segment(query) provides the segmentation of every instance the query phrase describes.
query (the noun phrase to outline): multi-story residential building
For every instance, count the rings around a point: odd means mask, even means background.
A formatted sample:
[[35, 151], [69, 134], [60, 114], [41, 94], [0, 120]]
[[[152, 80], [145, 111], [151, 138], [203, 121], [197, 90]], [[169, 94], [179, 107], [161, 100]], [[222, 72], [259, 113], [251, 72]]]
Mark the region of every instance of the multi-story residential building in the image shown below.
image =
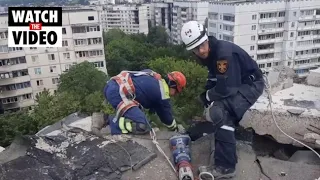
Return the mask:
[[260, 1], [254, 2], [213, 2], [209, 4], [208, 21], [208, 33], [222, 40], [231, 41], [239, 45], [247, 51], [258, 63], [260, 68], [265, 69], [270, 69], [275, 66], [284, 65], [293, 68], [299, 76], [303, 76], [307, 75], [310, 69], [314, 69], [320, 66], [320, 1], [316, 0], [286, 1]]
[[29, 107], [34, 105], [36, 95], [45, 89], [47, 89], [52, 92], [56, 90], [59, 80], [59, 75], [64, 72], [67, 72], [72, 65], [86, 61], [91, 62], [100, 70], [107, 74], [104, 51], [104, 45], [102, 35], [102, 28], [99, 22], [99, 18], [98, 11], [90, 9], [70, 9], [63, 11], [63, 27], [62, 31], [63, 35], [63, 47], [59, 48], [10, 48], [7, 44], [7, 14], [0, 14], [0, 87], [1, 89], [0, 98], [5, 110], [17, 110], [24, 107]]
[[208, 4], [210, 4], [206, 1], [175, 1], [173, 2], [172, 15], [172, 20], [171, 39], [172, 43], [177, 44], [182, 44], [180, 32], [183, 25], [185, 23], [192, 20], [198, 21], [199, 23], [204, 24], [206, 19], [208, 16]]
[[161, 26], [165, 28], [167, 33], [170, 37], [170, 41], [175, 44], [181, 43], [180, 31], [183, 24], [184, 23], [191, 20], [195, 20], [203, 24], [208, 16], [208, 1], [193, 0], [195, 1], [167, 1], [159, 2], [159, 1], [151, 3], [151, 26]]
[[148, 34], [149, 30], [148, 25], [148, 21], [150, 18], [150, 9], [149, 4], [134, 4], [132, 5], [128, 4], [126, 5], [111, 5], [98, 7], [101, 19], [102, 26], [105, 31], [107, 31], [111, 29], [119, 29], [126, 33], [131, 34], [139, 33]]
[[173, 2], [153, 2], [151, 5], [151, 9], [150, 13], [151, 17], [151, 25], [154, 26], [161, 26], [165, 28], [169, 36], [171, 34], [172, 26], [172, 16]]

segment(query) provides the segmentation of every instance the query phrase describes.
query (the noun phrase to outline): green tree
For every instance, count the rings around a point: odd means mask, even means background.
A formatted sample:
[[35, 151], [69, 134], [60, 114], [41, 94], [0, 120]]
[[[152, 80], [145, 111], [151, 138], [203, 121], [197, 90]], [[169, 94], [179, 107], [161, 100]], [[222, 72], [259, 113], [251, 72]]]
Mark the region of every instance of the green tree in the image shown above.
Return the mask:
[[108, 73], [111, 77], [117, 74], [123, 70], [138, 70], [144, 67], [145, 67], [145, 62], [149, 60], [150, 54], [150, 48], [148, 48], [148, 45], [140, 43], [131, 39], [130, 37], [126, 37], [115, 41], [111, 41], [109, 45], [106, 48]]
[[107, 79], [107, 75], [101, 71], [95, 68], [93, 64], [87, 61], [80, 63], [70, 68], [68, 73], [65, 73], [61, 74], [60, 78], [60, 82], [58, 87], [58, 91], [59, 93], [64, 92], [69, 92], [75, 96], [83, 100], [86, 97], [91, 94], [97, 91], [102, 91], [106, 83]]
[[81, 108], [79, 99], [74, 94], [67, 92], [61, 92], [54, 95], [50, 94], [50, 92], [48, 91], [43, 91], [37, 98], [36, 100], [37, 104], [34, 109], [32, 114], [31, 115], [33, 119], [34, 124], [37, 126], [37, 129], [41, 129], [48, 125], [52, 124], [62, 119], [66, 116], [72, 113], [79, 111]]
[[191, 61], [181, 60], [174, 58], [166, 57], [168, 58], [159, 58], [149, 62], [148, 64], [150, 68], [159, 73], [164, 75], [168, 72], [175, 71], [181, 71], [186, 77], [187, 81], [187, 85], [183, 92], [179, 95], [171, 99], [173, 103], [174, 108], [174, 112], [177, 119], [180, 123], [186, 122], [194, 116], [199, 115], [203, 112], [203, 108], [198, 101], [198, 97], [200, 93], [204, 91], [204, 87], [206, 80], [207, 74], [207, 70], [201, 66]]
[[21, 135], [32, 134], [36, 133], [38, 129], [33, 121], [33, 119], [29, 116], [27, 111], [17, 111], [19, 112], [9, 113], [5, 113], [1, 115], [0, 116], [0, 146], [6, 147], [6, 146], [10, 145], [10, 144], [15, 137], [16, 136]]
[[111, 42], [115, 40], [124, 39], [122, 38], [129, 36], [125, 34], [122, 30], [118, 29], [111, 29], [109, 30], [107, 31], [109, 32], [104, 33], [104, 44], [107, 45]]
[[164, 47], [168, 45], [169, 45], [169, 37], [164, 27], [158, 26], [156, 27], [151, 27], [147, 36], [148, 40], [148, 42], [154, 45], [154, 46], [161, 47], [161, 46]]

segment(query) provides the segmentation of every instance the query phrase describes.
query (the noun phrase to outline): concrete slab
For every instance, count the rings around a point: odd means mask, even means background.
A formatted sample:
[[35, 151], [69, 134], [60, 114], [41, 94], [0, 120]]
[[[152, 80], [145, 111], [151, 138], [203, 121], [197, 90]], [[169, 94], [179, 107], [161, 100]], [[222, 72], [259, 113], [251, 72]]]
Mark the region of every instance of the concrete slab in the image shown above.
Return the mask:
[[258, 157], [261, 163], [261, 166], [266, 174], [273, 180], [314, 180], [320, 177], [320, 167], [315, 165], [300, 164], [300, 163], [284, 161], [279, 160], [271, 158], [262, 157]]
[[[141, 168], [137, 171], [128, 171], [123, 174], [122, 179], [125, 180], [139, 179], [144, 180], [154, 179], [165, 180], [177, 180], [175, 174], [163, 156], [158, 152], [157, 153], [158, 155], [156, 159]], [[240, 142], [237, 145], [238, 156], [239, 156], [237, 167], [237, 176], [232, 180], [255, 180], [259, 179], [263, 177], [260, 172], [259, 166], [255, 163], [256, 157], [254, 152], [250, 146]], [[210, 159], [210, 136], [206, 136], [201, 138], [196, 141], [192, 142], [192, 157], [194, 169], [194, 173], [196, 173], [198, 167], [202, 165], [209, 165]], [[159, 143], [167, 155], [172, 162], [172, 157], [168, 142], [169, 138], [173, 135], [169, 132], [158, 132], [159, 139]], [[132, 139], [140, 144], [146, 146], [150, 149], [156, 150], [153, 145], [151, 141], [146, 136], [145, 139], [134, 137]]]
[[[300, 140], [303, 139], [304, 134], [309, 133], [307, 129], [312, 125], [320, 128], [320, 87], [316, 87], [299, 84], [294, 84], [293, 87], [279, 91], [272, 95], [272, 105], [273, 111], [276, 121], [281, 129], [288, 134], [293, 137]], [[284, 135], [277, 127], [273, 119], [270, 107], [269, 106], [269, 101], [266, 96], [261, 96], [255, 104], [245, 114], [242, 121], [239, 123], [245, 128], [253, 128], [258, 135], [270, 135], [278, 141], [278, 142], [286, 144], [292, 144], [298, 146], [302, 146]], [[293, 110], [299, 110], [299, 113], [289, 113]], [[307, 145], [309, 145], [315, 148], [315, 142]]]

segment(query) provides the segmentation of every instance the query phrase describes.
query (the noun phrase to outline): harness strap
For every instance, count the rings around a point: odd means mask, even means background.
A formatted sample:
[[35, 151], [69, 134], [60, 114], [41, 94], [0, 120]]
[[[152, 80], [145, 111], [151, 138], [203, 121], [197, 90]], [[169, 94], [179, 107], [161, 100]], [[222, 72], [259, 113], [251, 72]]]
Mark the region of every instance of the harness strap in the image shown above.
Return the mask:
[[[116, 110], [117, 110], [115, 118], [113, 120], [114, 123], [129, 109], [135, 106], [140, 106], [139, 101], [138, 103], [135, 99], [135, 88], [132, 79], [130, 76], [131, 73], [134, 76], [140, 76], [145, 75], [152, 76], [158, 80], [160, 86], [162, 98], [164, 99], [168, 96], [166, 92], [167, 88], [163, 86], [163, 80], [161, 77], [161, 75], [153, 71], [152, 72], [134, 71], [121, 71], [121, 73], [111, 78], [115, 80], [119, 86], [119, 93], [122, 99], [121, 103], [117, 106]], [[163, 89], [165, 89], [165, 92], [163, 92]]]

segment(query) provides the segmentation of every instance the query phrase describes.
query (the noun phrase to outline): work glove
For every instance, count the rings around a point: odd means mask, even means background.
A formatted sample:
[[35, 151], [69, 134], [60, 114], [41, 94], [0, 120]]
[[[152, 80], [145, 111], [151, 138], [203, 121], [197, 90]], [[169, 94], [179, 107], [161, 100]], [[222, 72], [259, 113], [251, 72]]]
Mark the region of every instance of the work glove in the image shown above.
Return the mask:
[[205, 108], [207, 108], [210, 104], [211, 103], [207, 100], [206, 95], [207, 91], [206, 91], [202, 93], [201, 93], [199, 97], [199, 99]]

